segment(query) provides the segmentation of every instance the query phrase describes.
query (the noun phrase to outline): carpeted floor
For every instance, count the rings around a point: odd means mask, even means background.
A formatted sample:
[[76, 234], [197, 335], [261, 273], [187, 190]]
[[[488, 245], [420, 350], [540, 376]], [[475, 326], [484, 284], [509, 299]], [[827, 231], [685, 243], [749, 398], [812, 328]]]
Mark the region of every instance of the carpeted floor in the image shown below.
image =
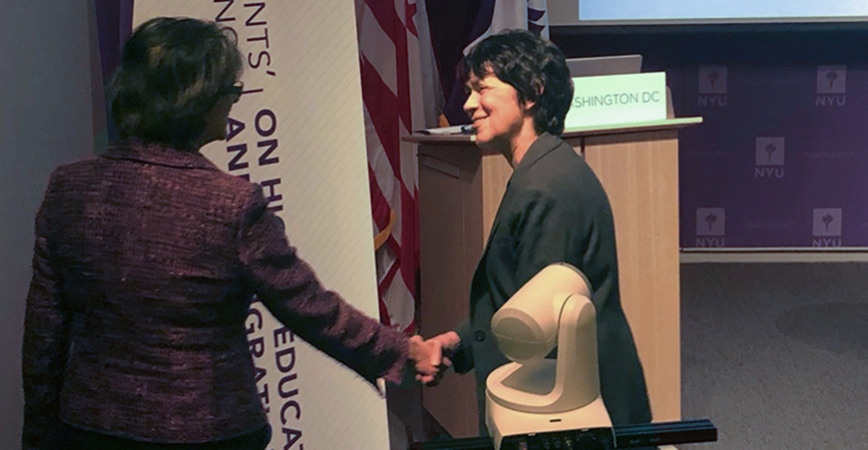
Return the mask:
[[[760, 264], [684, 264], [681, 269], [682, 359], [682, 415], [685, 419], [708, 418], [718, 427], [719, 439], [716, 443], [678, 446], [680, 450], [868, 449], [868, 263]], [[430, 439], [438, 434], [426, 427], [417, 390], [394, 390], [390, 391], [390, 425], [393, 450], [406, 448], [408, 441]]]
[[683, 418], [710, 418], [719, 429], [719, 442], [681, 447], [708, 450], [819, 449], [868, 449], [868, 264], [817, 263], [813, 264], [694, 264], [681, 266]]

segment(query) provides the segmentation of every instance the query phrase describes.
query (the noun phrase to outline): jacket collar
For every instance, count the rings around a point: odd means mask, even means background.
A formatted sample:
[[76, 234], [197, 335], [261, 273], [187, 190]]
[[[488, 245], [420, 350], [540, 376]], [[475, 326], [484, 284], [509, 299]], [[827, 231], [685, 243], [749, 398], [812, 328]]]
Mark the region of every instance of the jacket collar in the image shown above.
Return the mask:
[[183, 151], [162, 144], [150, 143], [143, 143], [139, 141], [131, 140], [110, 147], [100, 156], [108, 159], [137, 161], [146, 163], [171, 167], [198, 169], [219, 169], [203, 155], [197, 151]]
[[519, 163], [514, 167], [513, 172], [507, 182], [506, 191], [496, 214], [483, 255], [483, 260], [487, 253], [491, 240], [500, 224], [501, 210], [508, 201], [507, 198], [511, 192], [509, 188], [514, 178], [520, 173], [529, 170], [534, 164], [537, 161], [558, 147], [563, 141], [558, 137], [544, 132], [533, 142]]
[[561, 142], [560, 138], [544, 132], [533, 142], [521, 160], [514, 169], [515, 172], [526, 170], [532, 166], [538, 160], [559, 146]]

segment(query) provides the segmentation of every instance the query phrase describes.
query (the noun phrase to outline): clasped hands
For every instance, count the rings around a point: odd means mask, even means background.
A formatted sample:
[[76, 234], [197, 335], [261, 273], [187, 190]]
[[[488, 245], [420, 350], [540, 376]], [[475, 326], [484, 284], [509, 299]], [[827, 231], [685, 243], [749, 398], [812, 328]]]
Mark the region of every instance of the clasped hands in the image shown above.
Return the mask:
[[414, 367], [416, 380], [429, 386], [438, 384], [444, 373], [452, 364], [450, 357], [457, 348], [460, 341], [458, 334], [453, 331], [449, 331], [426, 340], [417, 335], [409, 338], [409, 358]]

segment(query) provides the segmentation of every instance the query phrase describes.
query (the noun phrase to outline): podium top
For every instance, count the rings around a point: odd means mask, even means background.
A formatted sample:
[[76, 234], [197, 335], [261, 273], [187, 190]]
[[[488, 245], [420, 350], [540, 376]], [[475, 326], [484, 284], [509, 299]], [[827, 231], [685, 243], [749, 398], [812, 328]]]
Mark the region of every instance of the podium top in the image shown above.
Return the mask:
[[[677, 130], [689, 126], [703, 123], [702, 117], [687, 117], [685, 118], [674, 118], [656, 121], [630, 123], [588, 127], [567, 128], [561, 137], [565, 139], [631, 133], [650, 132], [656, 131]], [[421, 144], [451, 145], [475, 142], [475, 136], [470, 134], [436, 135], [414, 133], [408, 136], [403, 137], [403, 141]]]

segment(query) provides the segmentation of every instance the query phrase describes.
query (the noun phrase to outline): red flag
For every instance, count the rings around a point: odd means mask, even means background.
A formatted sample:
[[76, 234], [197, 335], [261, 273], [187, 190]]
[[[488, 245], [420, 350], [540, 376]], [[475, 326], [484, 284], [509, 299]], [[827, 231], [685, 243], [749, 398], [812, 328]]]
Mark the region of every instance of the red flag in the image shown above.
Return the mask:
[[356, 0], [362, 85], [371, 196], [376, 248], [376, 261], [381, 322], [410, 333], [415, 330], [419, 244], [417, 195], [417, 169], [414, 145], [402, 142], [401, 137], [415, 130], [435, 125], [438, 102], [438, 84], [423, 0]]

